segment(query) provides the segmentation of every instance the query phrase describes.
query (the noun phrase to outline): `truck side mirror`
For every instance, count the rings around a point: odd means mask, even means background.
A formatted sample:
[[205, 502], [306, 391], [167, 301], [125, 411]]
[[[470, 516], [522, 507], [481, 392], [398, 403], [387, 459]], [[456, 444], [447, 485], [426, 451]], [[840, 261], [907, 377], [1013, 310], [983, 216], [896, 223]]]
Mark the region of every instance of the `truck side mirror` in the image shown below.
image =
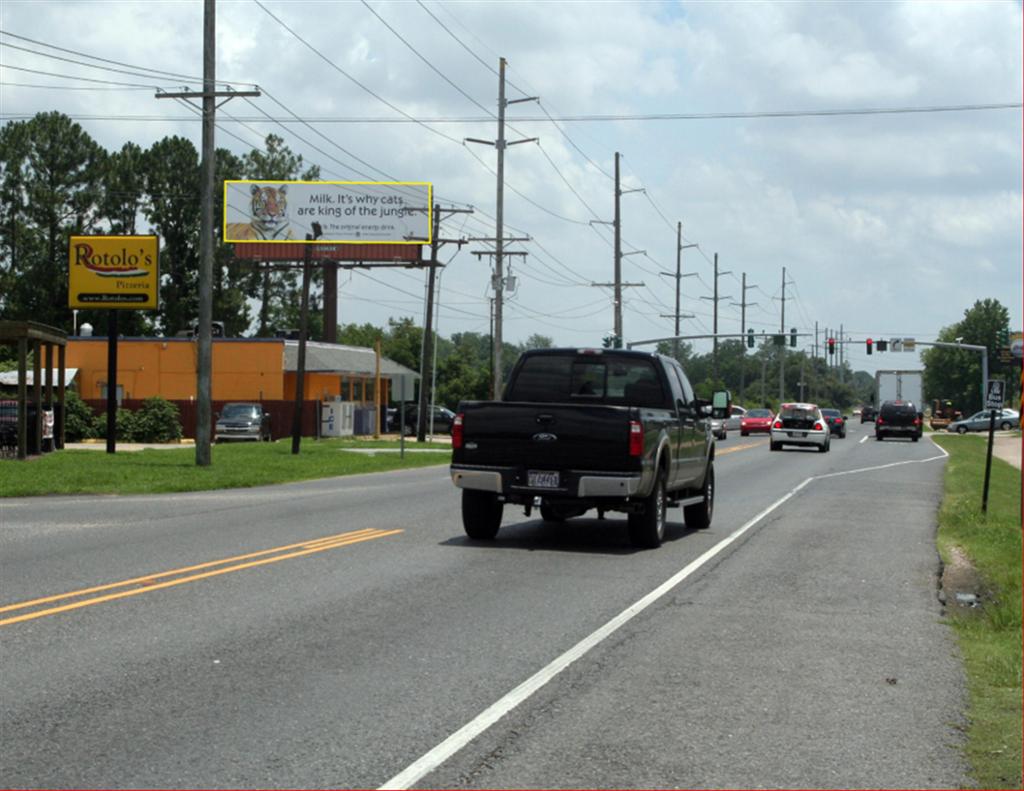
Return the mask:
[[726, 390], [715, 392], [712, 397], [712, 416], [718, 418], [728, 418], [731, 410], [731, 393]]

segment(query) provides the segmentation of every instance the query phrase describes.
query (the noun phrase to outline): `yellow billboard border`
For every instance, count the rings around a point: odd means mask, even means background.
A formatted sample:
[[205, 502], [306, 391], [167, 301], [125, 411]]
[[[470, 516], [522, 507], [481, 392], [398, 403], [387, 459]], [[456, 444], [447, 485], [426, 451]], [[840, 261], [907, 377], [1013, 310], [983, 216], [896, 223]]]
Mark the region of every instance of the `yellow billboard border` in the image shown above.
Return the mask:
[[[73, 234], [68, 237], [68, 261], [67, 278], [68, 310], [117, 310], [156, 311], [160, 310], [160, 236], [156, 234], [127, 234], [123, 235], [101, 234]], [[71, 256], [75, 240], [84, 239], [120, 240], [133, 239], [152, 239], [156, 242], [154, 305], [141, 307], [129, 304], [110, 304], [102, 303], [72, 304], [71, 274], [72, 268]]]
[[[433, 224], [433, 182], [397, 182], [357, 181], [321, 181], [258, 179], [225, 179], [223, 183], [223, 204], [222, 239], [225, 244], [275, 244], [330, 245], [334, 244], [371, 245], [417, 245], [432, 244]], [[227, 221], [226, 210], [228, 202], [227, 193], [229, 184], [297, 184], [322, 185], [402, 186], [427, 187], [428, 202], [427, 211], [428, 235], [426, 240], [408, 241], [329, 240], [308, 240], [303, 239], [283, 240], [267, 240], [263, 239], [233, 240], [227, 238]]]

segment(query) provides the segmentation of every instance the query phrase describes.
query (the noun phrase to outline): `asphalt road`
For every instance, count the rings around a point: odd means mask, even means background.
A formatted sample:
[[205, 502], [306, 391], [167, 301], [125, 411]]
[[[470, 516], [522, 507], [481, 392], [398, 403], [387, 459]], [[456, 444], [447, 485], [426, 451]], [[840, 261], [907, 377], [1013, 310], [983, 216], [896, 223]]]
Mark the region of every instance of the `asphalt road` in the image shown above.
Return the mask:
[[952, 633], [941, 623], [934, 532], [945, 455], [929, 441], [860, 441], [872, 427], [855, 425], [826, 455], [797, 449], [769, 454], [766, 439], [731, 437], [718, 445], [718, 500], [711, 530], [689, 532], [674, 509], [668, 542], [656, 552], [630, 549], [623, 517], [583, 518], [552, 527], [509, 507], [495, 543], [470, 543], [461, 532], [458, 495], [442, 467], [246, 490], [161, 496], [45, 498], [0, 501], [0, 782], [5, 787], [89, 788], [204, 787], [957, 787], [967, 781], [960, 749], [965, 693]]

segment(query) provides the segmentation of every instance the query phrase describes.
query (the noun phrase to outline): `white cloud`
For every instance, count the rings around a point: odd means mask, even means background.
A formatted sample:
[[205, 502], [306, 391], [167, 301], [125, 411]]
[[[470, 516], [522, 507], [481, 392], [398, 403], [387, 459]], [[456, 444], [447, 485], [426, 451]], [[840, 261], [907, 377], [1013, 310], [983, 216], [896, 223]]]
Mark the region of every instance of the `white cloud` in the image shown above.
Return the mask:
[[[659, 272], [675, 269], [675, 222], [702, 251], [685, 250], [683, 269], [701, 275], [684, 281], [684, 307], [699, 316], [687, 326], [709, 325], [711, 268], [706, 258], [718, 251], [733, 298], [743, 271], [758, 288], [750, 320], [777, 327], [781, 267], [797, 282], [799, 320], [881, 328], [895, 316], [919, 335], [953, 322], [975, 298], [998, 296], [1020, 323], [1022, 129], [1019, 111], [831, 118], [671, 122], [564, 123], [574, 142], [608, 174], [616, 151], [623, 153], [623, 187], [648, 189], [622, 197], [623, 238], [649, 255], [624, 259], [626, 277], [648, 286], [627, 290], [626, 330], [649, 337], [668, 332], [675, 288]], [[621, 114], [744, 111], [1019, 101], [1022, 91], [1021, 6], [1015, 3], [710, 3], [424, 2], [457, 40], [414, 3], [374, 2], [372, 7], [435, 67], [490, 112], [496, 108], [498, 56], [508, 58], [509, 98], [538, 94], [551, 114]], [[514, 264], [521, 283], [506, 328], [513, 341], [539, 331], [567, 344], [594, 343], [611, 328], [611, 311], [587, 317], [607, 294], [588, 285], [612, 278], [609, 228], [586, 225], [591, 215], [544, 157], [544, 152], [602, 220], [613, 216], [613, 183], [547, 123], [522, 120], [541, 113], [535, 104], [510, 105], [508, 138], [539, 136], [542, 146], [512, 146], [506, 153], [505, 223], [534, 237], [529, 259]], [[260, 116], [242, 101], [223, 107], [218, 144], [242, 152], [272, 131], [333, 179], [376, 173], [354, 161], [353, 154], [399, 179], [432, 180], [439, 198], [476, 205], [480, 213], [451, 219], [450, 235], [492, 236], [496, 194], [494, 179], [459, 142], [466, 136], [495, 139], [496, 122], [436, 125], [452, 142], [413, 124], [320, 123], [315, 129], [253, 120], [240, 127], [227, 116]], [[2, 29], [66, 47], [187, 75], [201, 72], [202, 6], [198, 3], [103, 2], [82, 2], [5, 0], [0, 5]], [[350, 75], [414, 117], [485, 116], [485, 112], [446, 83], [360, 4], [265, 0], [274, 13]], [[317, 56], [250, 2], [218, 2], [218, 73], [221, 78], [255, 83], [303, 116], [399, 117]], [[167, 115], [165, 122], [81, 120], [85, 129], [110, 150], [130, 139], [146, 146], [167, 134], [183, 134], [199, 145], [199, 124], [177, 103], [154, 99], [150, 92], [72, 92], [0, 86], [4, 114], [56, 109], [71, 115]], [[469, 253], [485, 244], [464, 247], [444, 275], [442, 332], [488, 331], [488, 264]], [[407, 294], [357, 275], [343, 288], [343, 321], [384, 323], [389, 315], [421, 317], [422, 276], [373, 275]], [[3, 63], [115, 80], [132, 78], [5, 50]], [[883, 285], [900, 265], [920, 272], [913, 300]], [[64, 83], [59, 79], [0, 70], [6, 82]], [[276, 117], [286, 114], [266, 96], [254, 104]], [[495, 150], [475, 145], [472, 152], [494, 168]], [[738, 309], [722, 304], [724, 326], [738, 323]], [[513, 185], [542, 208], [513, 193]]]

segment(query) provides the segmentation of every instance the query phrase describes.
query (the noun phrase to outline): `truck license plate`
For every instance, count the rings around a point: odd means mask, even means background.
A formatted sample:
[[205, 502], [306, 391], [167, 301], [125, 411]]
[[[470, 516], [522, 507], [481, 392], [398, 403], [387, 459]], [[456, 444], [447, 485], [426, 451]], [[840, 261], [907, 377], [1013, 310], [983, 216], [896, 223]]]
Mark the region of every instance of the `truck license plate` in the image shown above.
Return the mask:
[[559, 485], [559, 472], [555, 471], [540, 471], [530, 470], [528, 473], [528, 486], [534, 488], [557, 488]]

